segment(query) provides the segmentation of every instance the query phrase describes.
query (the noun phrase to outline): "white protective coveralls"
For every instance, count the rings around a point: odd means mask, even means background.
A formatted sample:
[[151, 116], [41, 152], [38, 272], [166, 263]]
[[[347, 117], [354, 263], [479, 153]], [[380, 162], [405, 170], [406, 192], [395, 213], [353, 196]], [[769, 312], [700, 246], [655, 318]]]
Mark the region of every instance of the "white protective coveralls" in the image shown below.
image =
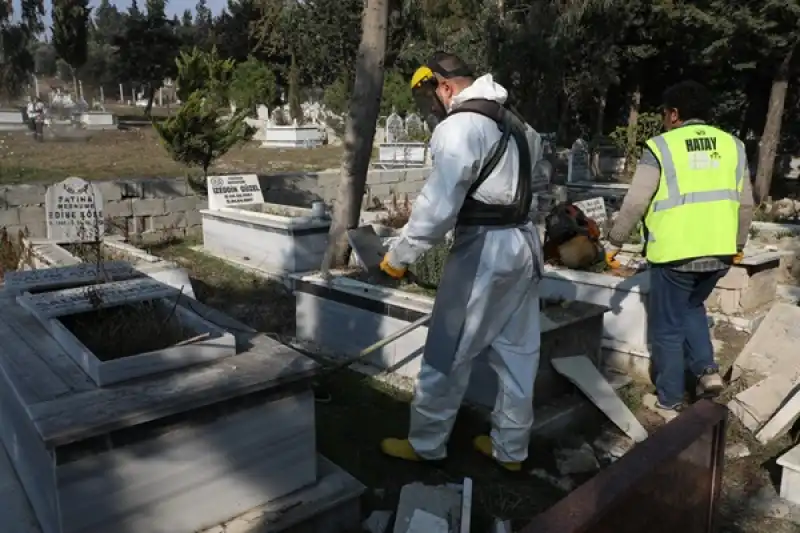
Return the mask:
[[[468, 385], [473, 359], [485, 352], [499, 379], [498, 395], [492, 417], [493, 458], [501, 462], [520, 462], [526, 459], [533, 418], [532, 400], [539, 359], [540, 335], [538, 282], [543, 272], [543, 256], [538, 233], [531, 222], [521, 226], [456, 226], [454, 240], [438, 289], [411, 411], [409, 441], [420, 458], [431, 460], [443, 459], [446, 455], [446, 444]], [[492, 119], [474, 112], [451, 114], [434, 129], [430, 144], [434, 169], [414, 203], [410, 219], [389, 251], [389, 262], [394, 265], [410, 265], [423, 253], [442, 240], [454, 226], [468, 190], [493, 147], [501, 138], [500, 128]], [[490, 175], [472, 195], [475, 199], [488, 204], [513, 205], [519, 177], [519, 155], [515, 141], [511, 138], [506, 152]], [[509, 93], [485, 74], [453, 98], [450, 111], [469, 99], [486, 99], [504, 103]], [[541, 138], [530, 127], [528, 132], [532, 166], [541, 158]]]

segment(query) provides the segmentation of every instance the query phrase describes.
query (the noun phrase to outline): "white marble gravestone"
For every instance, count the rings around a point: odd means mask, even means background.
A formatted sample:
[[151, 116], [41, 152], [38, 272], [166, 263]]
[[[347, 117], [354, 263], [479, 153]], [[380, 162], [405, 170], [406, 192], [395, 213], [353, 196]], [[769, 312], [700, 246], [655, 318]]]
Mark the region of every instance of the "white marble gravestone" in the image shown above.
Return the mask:
[[264, 199], [257, 174], [247, 174], [243, 175], [209, 176], [207, 179], [209, 206], [211, 210], [218, 209], [224, 207], [259, 204], [264, 203]]
[[582, 139], [576, 139], [571, 149], [569, 154], [567, 183], [590, 181], [592, 177], [590, 167], [589, 149], [587, 143]]
[[394, 112], [386, 118], [386, 143], [394, 143], [403, 142], [405, 135], [405, 128], [403, 120], [397, 113]]
[[72, 177], [48, 187], [45, 198], [47, 233], [48, 239], [62, 243], [95, 242], [103, 238], [105, 231], [102, 194], [96, 185], [76, 177]]
[[412, 113], [407, 116], [405, 123], [405, 130], [408, 138], [413, 139], [419, 141], [424, 133], [424, 123], [420, 117], [416, 113]]
[[607, 222], [608, 218], [604, 197], [596, 197], [574, 202], [575, 206], [581, 209], [586, 216], [594, 220], [599, 226], [603, 226]]

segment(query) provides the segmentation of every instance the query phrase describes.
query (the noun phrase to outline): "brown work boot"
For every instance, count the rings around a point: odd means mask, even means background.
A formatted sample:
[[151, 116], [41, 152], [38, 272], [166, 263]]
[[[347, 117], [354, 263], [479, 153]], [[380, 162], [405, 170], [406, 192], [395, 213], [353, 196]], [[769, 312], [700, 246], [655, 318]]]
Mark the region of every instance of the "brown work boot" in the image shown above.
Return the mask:
[[678, 417], [683, 409], [683, 404], [678, 404], [667, 406], [661, 404], [656, 395], [650, 394], [645, 394], [643, 398], [643, 405], [653, 412], [661, 417], [665, 422], [669, 422]]
[[708, 368], [704, 372], [698, 379], [696, 389], [696, 394], [698, 398], [702, 398], [711, 399], [716, 397], [724, 390], [725, 386], [723, 379], [716, 370], [712, 368]]

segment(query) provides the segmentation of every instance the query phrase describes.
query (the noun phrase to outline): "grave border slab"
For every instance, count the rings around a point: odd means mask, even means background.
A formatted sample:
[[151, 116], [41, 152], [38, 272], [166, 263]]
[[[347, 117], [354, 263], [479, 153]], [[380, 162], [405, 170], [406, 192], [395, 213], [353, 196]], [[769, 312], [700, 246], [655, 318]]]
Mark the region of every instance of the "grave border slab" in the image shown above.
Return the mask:
[[[17, 302], [40, 322], [66, 353], [92, 380], [97, 386], [102, 387], [166, 371], [209, 362], [237, 355], [236, 339], [234, 335], [196, 313], [191, 309], [179, 304], [180, 296], [173, 296], [179, 291], [164, 284], [166, 296], [146, 299], [155, 301], [178, 315], [180, 321], [199, 334], [209, 333], [209, 337], [182, 345], [165, 348], [118, 359], [103, 361], [94, 354], [72, 333], [61, 322], [60, 317], [75, 313], [63, 313], [53, 314], [41, 313], [30, 301], [31, 293], [26, 293], [16, 297]], [[132, 303], [134, 299], [107, 306], [110, 307]], [[159, 282], [145, 278], [155, 284], [164, 285]]]

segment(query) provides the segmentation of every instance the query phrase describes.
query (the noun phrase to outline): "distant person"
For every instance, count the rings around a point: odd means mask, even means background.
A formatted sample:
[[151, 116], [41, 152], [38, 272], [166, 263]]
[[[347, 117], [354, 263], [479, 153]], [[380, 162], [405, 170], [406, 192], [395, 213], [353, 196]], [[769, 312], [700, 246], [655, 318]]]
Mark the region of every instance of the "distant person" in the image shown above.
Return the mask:
[[718, 282], [728, 271], [731, 265], [741, 262], [753, 213], [753, 198], [744, 144], [738, 138], [706, 123], [710, 116], [713, 100], [705, 87], [696, 82], [686, 81], [668, 88], [663, 95], [663, 116], [665, 133], [648, 140], [619, 214], [608, 238], [610, 245], [606, 250], [606, 261], [613, 269], [620, 265], [614, 258], [639, 221], [643, 219], [645, 243], [644, 253], [649, 264], [650, 280], [648, 325], [657, 396], [653, 409], [668, 421], [676, 417], [683, 407], [686, 368], [695, 378], [698, 397], [714, 397], [725, 388], [714, 355], [704, 303]]
[[34, 138], [39, 141], [43, 141], [43, 133], [45, 118], [45, 106], [41, 98], [37, 98], [34, 107], [35, 124], [34, 133]]
[[35, 133], [36, 129], [35, 114], [35, 104], [33, 99], [30, 97], [26, 106], [26, 115], [27, 123], [31, 131]]

